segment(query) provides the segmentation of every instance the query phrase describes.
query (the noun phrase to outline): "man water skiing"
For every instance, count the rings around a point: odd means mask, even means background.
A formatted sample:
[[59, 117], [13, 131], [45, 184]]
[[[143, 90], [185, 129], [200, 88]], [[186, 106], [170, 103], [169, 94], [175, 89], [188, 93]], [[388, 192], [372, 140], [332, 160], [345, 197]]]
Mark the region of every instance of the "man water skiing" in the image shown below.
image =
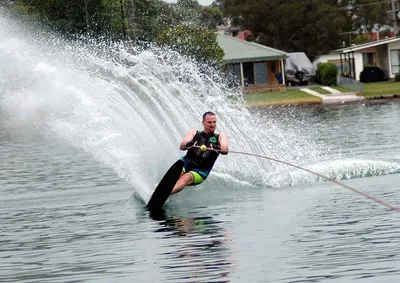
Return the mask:
[[181, 158], [184, 162], [184, 167], [180, 178], [175, 185], [171, 193], [172, 194], [178, 193], [187, 186], [200, 184], [207, 178], [215, 162], [220, 154], [226, 155], [229, 152], [227, 135], [223, 133], [215, 134], [216, 124], [216, 115], [212, 112], [207, 112], [203, 114], [203, 119], [202, 123], [204, 128], [203, 131], [191, 130], [184, 138], [180, 145], [180, 150], [187, 150], [187, 154]]

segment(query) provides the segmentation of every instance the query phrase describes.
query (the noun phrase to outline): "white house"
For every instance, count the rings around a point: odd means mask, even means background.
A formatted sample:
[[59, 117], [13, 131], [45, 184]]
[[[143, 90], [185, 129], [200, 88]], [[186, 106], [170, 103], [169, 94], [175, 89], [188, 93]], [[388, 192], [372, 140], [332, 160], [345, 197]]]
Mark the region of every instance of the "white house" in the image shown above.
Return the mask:
[[394, 38], [388, 38], [358, 45], [332, 51], [330, 54], [319, 56], [313, 63], [316, 68], [319, 62], [330, 62], [335, 64], [338, 68], [338, 72], [340, 75], [347, 76], [359, 81], [360, 77], [360, 73], [363, 69], [365, 65], [380, 67], [384, 72], [386, 78], [394, 79], [396, 73], [400, 72], [400, 37], [396, 37]]

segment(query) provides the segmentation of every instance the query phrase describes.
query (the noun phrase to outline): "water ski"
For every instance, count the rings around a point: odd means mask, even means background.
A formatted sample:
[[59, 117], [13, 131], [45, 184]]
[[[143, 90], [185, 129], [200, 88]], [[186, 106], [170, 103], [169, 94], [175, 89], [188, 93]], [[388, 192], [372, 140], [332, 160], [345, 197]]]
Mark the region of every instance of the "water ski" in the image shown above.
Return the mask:
[[179, 160], [173, 164], [166, 173], [156, 188], [151, 197], [146, 207], [150, 210], [161, 210], [166, 201], [171, 193], [174, 186], [178, 180], [181, 174], [184, 164], [183, 160]]

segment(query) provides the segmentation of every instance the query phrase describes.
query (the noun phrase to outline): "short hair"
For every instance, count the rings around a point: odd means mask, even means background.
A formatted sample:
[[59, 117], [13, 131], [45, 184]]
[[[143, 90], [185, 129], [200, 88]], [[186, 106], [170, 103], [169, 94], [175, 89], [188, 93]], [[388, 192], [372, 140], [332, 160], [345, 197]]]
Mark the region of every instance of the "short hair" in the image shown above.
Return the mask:
[[203, 117], [203, 122], [208, 115], [212, 116], [216, 116], [215, 113], [211, 112], [212, 111], [208, 111], [204, 113], [202, 117]]

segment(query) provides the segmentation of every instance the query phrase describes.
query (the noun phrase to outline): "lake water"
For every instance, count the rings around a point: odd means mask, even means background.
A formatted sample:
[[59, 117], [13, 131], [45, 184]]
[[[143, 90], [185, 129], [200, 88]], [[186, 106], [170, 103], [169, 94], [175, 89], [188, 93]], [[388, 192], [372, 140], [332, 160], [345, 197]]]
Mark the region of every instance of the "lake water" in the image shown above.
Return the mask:
[[220, 157], [209, 179], [202, 185], [186, 189], [168, 200], [164, 215], [149, 215], [144, 206], [156, 185], [170, 165], [183, 153], [178, 150], [179, 141], [190, 128], [201, 128], [200, 117], [205, 110], [215, 110], [220, 128], [228, 134], [232, 150], [270, 157], [304, 167], [364, 192], [396, 207], [400, 207], [400, 114], [400, 104], [314, 108], [246, 110], [240, 102], [240, 95], [228, 92], [215, 78], [201, 75], [193, 63], [170, 52], [148, 51], [130, 55], [117, 48], [112, 58], [98, 53], [94, 48], [66, 42], [48, 34], [39, 34], [0, 12], [0, 87], [0, 282], [351, 282], [397, 282], [400, 275], [400, 218], [397, 212], [334, 183], [325, 181], [314, 175], [267, 159], [235, 154]]

